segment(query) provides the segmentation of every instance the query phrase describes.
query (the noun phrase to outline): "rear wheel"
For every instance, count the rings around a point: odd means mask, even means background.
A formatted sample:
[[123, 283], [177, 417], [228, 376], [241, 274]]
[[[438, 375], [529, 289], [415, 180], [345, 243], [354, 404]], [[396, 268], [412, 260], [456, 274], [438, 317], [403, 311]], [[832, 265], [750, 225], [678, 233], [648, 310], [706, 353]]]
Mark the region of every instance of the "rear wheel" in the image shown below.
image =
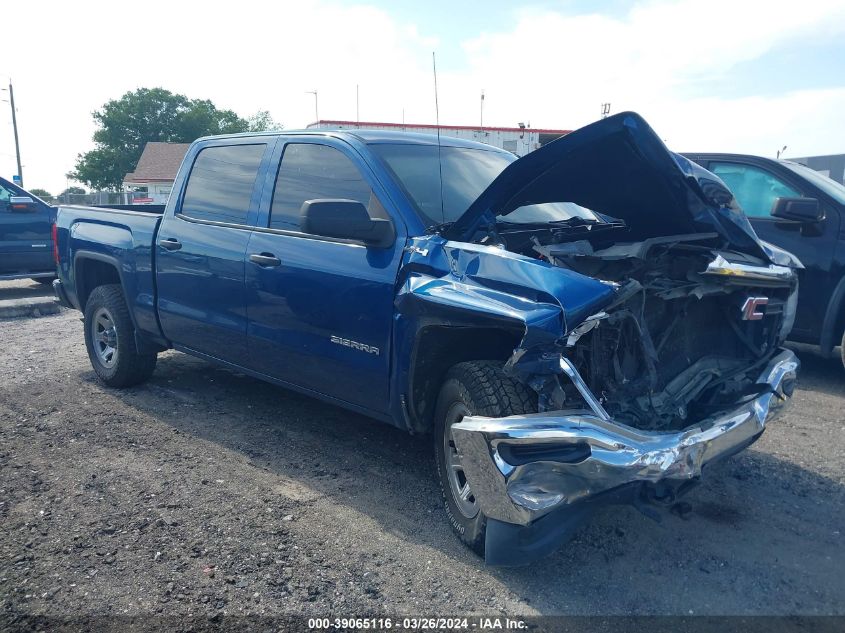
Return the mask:
[[84, 314], [85, 341], [90, 361], [95, 372], [102, 382], [111, 387], [127, 387], [147, 380], [153, 372], [156, 362], [156, 354], [138, 354], [135, 341], [135, 332], [120, 285], [103, 285], [94, 289], [88, 299]]
[[453, 529], [461, 540], [476, 553], [483, 556], [487, 519], [478, 505], [461, 464], [450, 428], [468, 415], [479, 415], [495, 417], [537, 412], [537, 396], [530, 388], [504, 375], [500, 361], [474, 361], [457, 364], [449, 370], [440, 391], [435, 412], [435, 454], [439, 484], [446, 514]]

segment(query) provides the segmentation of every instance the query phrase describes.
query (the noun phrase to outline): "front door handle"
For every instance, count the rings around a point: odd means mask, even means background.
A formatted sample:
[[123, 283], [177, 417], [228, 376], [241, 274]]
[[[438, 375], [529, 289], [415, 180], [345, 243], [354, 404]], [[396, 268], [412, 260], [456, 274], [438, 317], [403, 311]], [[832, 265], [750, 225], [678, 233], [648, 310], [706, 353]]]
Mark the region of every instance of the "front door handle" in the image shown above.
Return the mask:
[[159, 245], [167, 250], [173, 251], [178, 250], [182, 248], [182, 243], [172, 237], [159, 241]]
[[271, 253], [264, 252], [259, 254], [251, 254], [249, 257], [250, 261], [262, 267], [277, 267], [281, 265], [281, 260]]

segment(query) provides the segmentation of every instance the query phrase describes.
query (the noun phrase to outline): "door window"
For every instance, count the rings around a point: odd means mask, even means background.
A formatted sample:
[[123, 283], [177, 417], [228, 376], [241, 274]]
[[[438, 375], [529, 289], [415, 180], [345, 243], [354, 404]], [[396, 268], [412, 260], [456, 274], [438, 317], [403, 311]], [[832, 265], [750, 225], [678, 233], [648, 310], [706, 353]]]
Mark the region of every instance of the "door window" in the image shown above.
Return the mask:
[[0, 186], [0, 211], [9, 211], [9, 206], [10, 198], [14, 195], [11, 191], [1, 185]]
[[371, 217], [387, 218], [386, 214], [368, 184], [352, 161], [339, 150], [325, 145], [296, 143], [286, 145], [279, 169], [274, 191], [270, 217], [270, 228], [301, 232], [301, 209], [304, 202], [317, 199], [346, 199], [360, 202], [367, 207]]
[[181, 214], [195, 219], [240, 224], [246, 224], [255, 182], [266, 144], [252, 144], [248, 145], [214, 146], [206, 148], [200, 151], [193, 165], [187, 184], [181, 210]]
[[769, 217], [775, 200], [780, 197], [801, 197], [800, 193], [769, 172], [753, 166], [735, 163], [725, 163], [711, 162], [710, 171], [720, 177], [728, 187], [747, 216], [752, 217]]

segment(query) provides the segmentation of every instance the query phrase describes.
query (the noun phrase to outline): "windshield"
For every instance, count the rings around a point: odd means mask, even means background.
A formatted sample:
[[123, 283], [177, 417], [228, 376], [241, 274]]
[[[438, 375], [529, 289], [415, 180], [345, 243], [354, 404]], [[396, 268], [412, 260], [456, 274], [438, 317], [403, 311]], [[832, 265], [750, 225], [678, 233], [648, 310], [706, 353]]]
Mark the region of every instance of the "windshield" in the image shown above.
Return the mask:
[[[443, 146], [440, 150], [442, 165], [442, 205], [441, 200], [440, 175], [441, 168], [438, 164], [438, 147], [434, 145], [387, 144], [372, 144], [370, 149], [381, 158], [414, 205], [417, 212], [428, 226], [456, 221], [501, 172], [518, 157], [501, 151]], [[597, 217], [592, 212], [571, 202], [554, 202], [520, 207], [506, 216], [509, 223], [543, 223], [566, 220], [576, 217], [597, 221]]]
[[818, 172], [808, 167], [801, 164], [788, 161], [782, 161], [782, 164], [797, 174], [803, 177], [832, 197], [839, 203], [845, 205], [845, 186]]

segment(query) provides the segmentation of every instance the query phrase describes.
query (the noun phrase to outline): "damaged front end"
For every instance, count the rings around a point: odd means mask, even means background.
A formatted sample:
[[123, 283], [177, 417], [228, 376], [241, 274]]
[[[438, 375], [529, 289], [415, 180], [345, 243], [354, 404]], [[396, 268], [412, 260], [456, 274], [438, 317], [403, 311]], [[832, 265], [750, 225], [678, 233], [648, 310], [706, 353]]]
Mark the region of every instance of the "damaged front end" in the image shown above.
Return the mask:
[[[795, 318], [798, 260], [759, 240], [724, 184], [715, 176], [669, 152], [640, 116], [625, 112], [580, 130], [514, 162], [482, 193], [462, 218], [411, 244], [397, 303], [400, 314], [426, 324], [441, 319], [450, 326], [468, 327], [481, 316], [490, 324], [519, 324], [524, 334], [504, 370], [537, 392], [539, 413], [501, 418], [469, 416], [451, 427], [455, 446], [473, 496], [488, 519], [485, 550], [488, 564], [524, 564], [555, 549], [594, 507], [603, 503], [632, 503], [652, 515], [649, 502], [670, 504], [701, 477], [704, 466], [750, 446], [791, 397], [799, 364], [794, 354], [781, 348]], [[572, 217], [543, 224], [536, 219], [555, 213], [559, 202], [580, 208]]]
[[789, 268], [731, 255], [693, 246], [697, 238], [676, 235], [675, 239], [628, 245], [585, 254], [569, 247], [538, 247], [544, 258], [558, 266], [605, 280], [617, 289], [614, 300], [573, 327], [555, 344], [517, 350], [506, 369], [539, 392], [540, 413], [502, 418], [466, 417], [451, 429], [469, 483], [488, 521], [488, 563], [505, 565], [524, 563], [555, 548], [597, 503], [624, 502], [644, 507], [647, 502], [671, 504], [702, 475], [703, 466], [741, 450], [755, 441], [791, 397], [799, 363], [793, 352], [778, 347], [791, 327], [797, 291], [794, 274]]

